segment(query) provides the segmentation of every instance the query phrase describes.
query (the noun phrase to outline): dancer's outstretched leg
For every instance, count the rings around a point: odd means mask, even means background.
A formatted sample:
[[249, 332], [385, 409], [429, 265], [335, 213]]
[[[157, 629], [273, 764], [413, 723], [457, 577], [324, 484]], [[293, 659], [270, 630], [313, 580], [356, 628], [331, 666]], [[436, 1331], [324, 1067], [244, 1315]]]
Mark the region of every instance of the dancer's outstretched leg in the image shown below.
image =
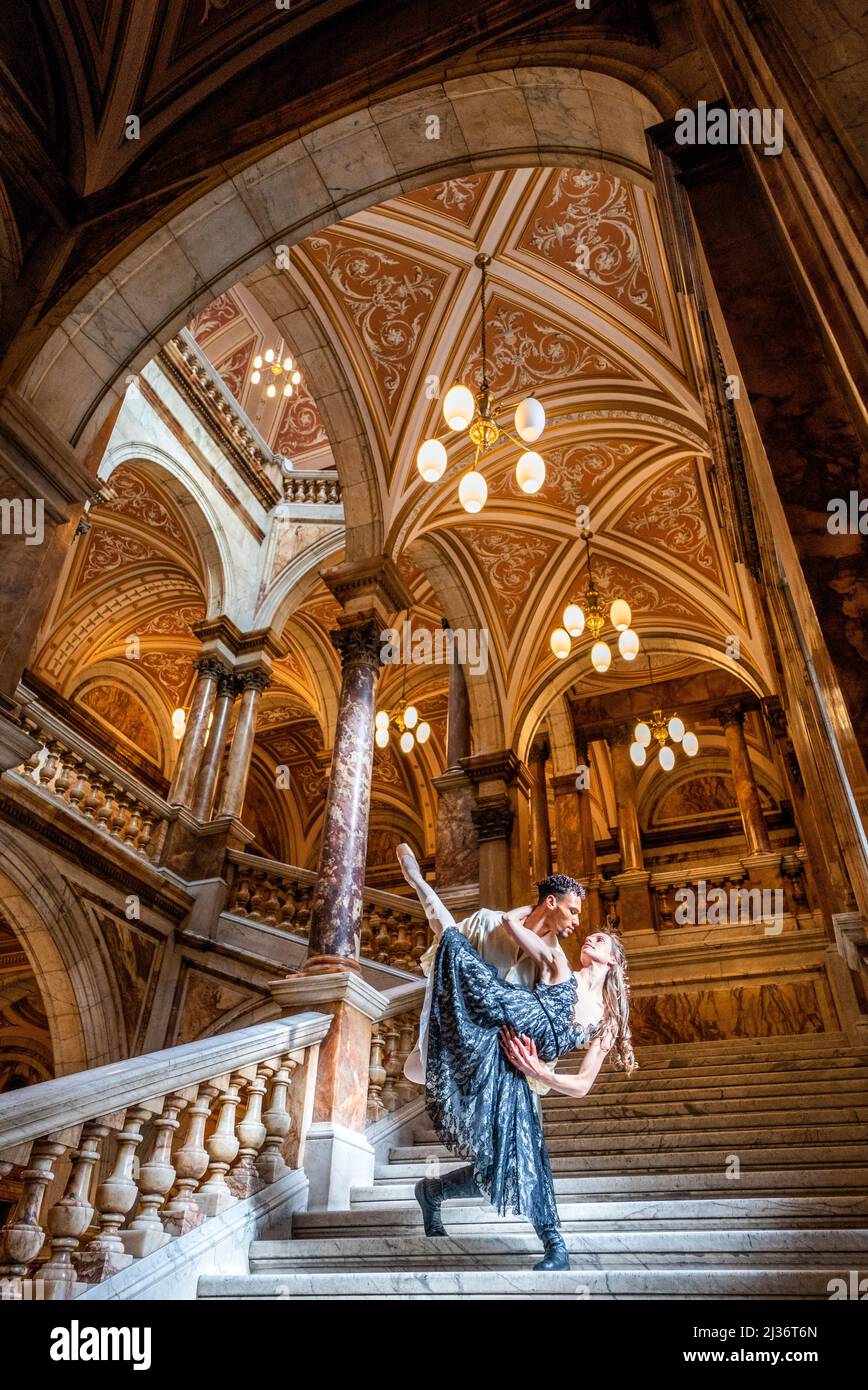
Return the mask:
[[438, 939], [445, 928], [456, 925], [456, 921], [445, 905], [424, 878], [417, 860], [410, 847], [404, 842], [397, 846], [396, 853], [403, 875], [408, 883], [414, 888], [424, 909], [434, 935]]

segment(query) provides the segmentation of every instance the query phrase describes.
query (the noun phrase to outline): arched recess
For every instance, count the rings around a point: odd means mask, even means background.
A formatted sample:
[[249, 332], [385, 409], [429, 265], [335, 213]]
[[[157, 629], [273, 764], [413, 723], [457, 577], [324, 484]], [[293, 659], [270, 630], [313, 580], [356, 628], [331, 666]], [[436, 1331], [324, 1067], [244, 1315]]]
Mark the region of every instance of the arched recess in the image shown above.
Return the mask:
[[179, 507], [199, 549], [206, 586], [207, 618], [230, 612], [237, 606], [237, 582], [234, 575], [230, 542], [203, 489], [197, 473], [165, 451], [144, 440], [132, 440], [109, 447], [100, 466], [98, 476], [109, 483], [114, 472], [124, 464], [134, 464], [142, 473], [152, 472], [161, 488], [172, 496]]
[[[609, 172], [647, 185], [650, 181], [644, 129], [661, 115], [637, 88], [608, 75], [552, 65], [506, 69], [433, 89], [430, 84], [340, 117], [256, 160], [183, 210], [167, 216], [125, 257], [97, 278], [14, 381], [48, 426], [86, 457], [122, 388], [124, 374], [142, 367], [197, 311], [258, 266], [278, 264], [281, 251], [347, 215], [435, 181], [487, 169], [571, 165]], [[354, 476], [343, 477], [348, 555], [353, 558], [382, 549], [383, 516], [369, 514], [377, 483], [369, 473], [371, 458], [361, 455]], [[333, 447], [354, 434], [355, 426], [337, 408], [330, 432]], [[434, 142], [424, 136], [434, 99], [444, 137]]]
[[54, 1058], [55, 1075], [59, 1077], [113, 1061], [124, 1055], [125, 1043], [116, 984], [107, 971], [95, 933], [69, 885], [63, 882], [52, 863], [35, 861], [30, 844], [6, 826], [0, 845], [0, 896], [3, 900], [5, 918], [16, 934], [35, 975], [44, 1002]]

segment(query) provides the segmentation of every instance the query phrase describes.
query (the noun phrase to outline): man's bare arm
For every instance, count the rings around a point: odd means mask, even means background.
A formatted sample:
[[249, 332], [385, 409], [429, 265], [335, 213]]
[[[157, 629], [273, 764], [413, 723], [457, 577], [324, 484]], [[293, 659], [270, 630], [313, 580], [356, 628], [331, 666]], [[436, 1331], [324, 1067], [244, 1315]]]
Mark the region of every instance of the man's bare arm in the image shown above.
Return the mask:
[[546, 972], [550, 972], [555, 963], [556, 953], [554, 949], [535, 933], [521, 924], [530, 914], [532, 907], [520, 907], [503, 914], [501, 924], [504, 929], [523, 952], [543, 968]]

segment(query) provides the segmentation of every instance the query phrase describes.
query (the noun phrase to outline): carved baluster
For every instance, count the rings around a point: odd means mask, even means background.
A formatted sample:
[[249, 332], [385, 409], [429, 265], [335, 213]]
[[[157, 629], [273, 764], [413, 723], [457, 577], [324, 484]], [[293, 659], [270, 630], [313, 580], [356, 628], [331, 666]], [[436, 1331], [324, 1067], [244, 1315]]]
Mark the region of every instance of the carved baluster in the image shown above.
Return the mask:
[[312, 889], [310, 885], [298, 885], [297, 894], [296, 925], [296, 933], [301, 936], [308, 936], [311, 913]]
[[263, 906], [265, 898], [265, 882], [267, 875], [261, 871], [257, 871], [254, 875], [253, 884], [253, 889], [248, 908], [248, 915], [257, 920], [261, 920], [263, 916]]
[[371, 1049], [369, 1067], [369, 1075], [367, 1109], [367, 1124], [374, 1124], [387, 1112], [382, 1100], [382, 1094], [387, 1075], [383, 1063], [385, 1048], [385, 1038], [380, 1024], [375, 1024], [371, 1036]]
[[205, 1143], [209, 1156], [209, 1166], [205, 1181], [195, 1195], [196, 1204], [207, 1217], [217, 1214], [235, 1201], [226, 1181], [226, 1175], [238, 1154], [239, 1142], [235, 1132], [236, 1111], [240, 1101], [239, 1087], [245, 1080], [243, 1073], [234, 1073], [217, 1079], [216, 1084], [225, 1083], [219, 1095], [219, 1114], [217, 1127]]
[[280, 909], [280, 900], [277, 890], [277, 880], [273, 874], [265, 875], [263, 908], [264, 920], [267, 925], [276, 925], [279, 917]]
[[251, 884], [249, 871], [244, 867], [238, 865], [238, 875], [235, 886], [234, 900], [232, 910], [236, 915], [249, 916], [249, 905], [251, 894]]
[[295, 921], [297, 907], [296, 902], [296, 893], [291, 881], [284, 880], [281, 885], [280, 906], [278, 921], [279, 926], [288, 933], [292, 933], [296, 930]]
[[[164, 1098], [161, 1114], [153, 1117], [154, 1136], [148, 1160], [139, 1166], [138, 1179], [140, 1201], [137, 1215], [122, 1235], [125, 1251], [137, 1258], [142, 1258], [163, 1246], [170, 1238], [160, 1218], [159, 1211], [175, 1181], [176, 1171], [172, 1162], [172, 1148], [173, 1136], [179, 1125], [178, 1115], [185, 1103], [184, 1093], [173, 1093]], [[132, 1118], [147, 1120], [151, 1113], [148, 1109], [136, 1107], [130, 1111]]]
[[371, 954], [373, 939], [373, 933], [371, 923], [372, 909], [370, 904], [363, 903], [362, 918], [360, 933], [360, 953], [362, 957], [367, 957]]
[[396, 930], [392, 953], [392, 964], [398, 968], [408, 970], [412, 964], [412, 958], [410, 952], [411, 945], [408, 927], [408, 921], [405, 917], [396, 915]]
[[72, 1166], [63, 1197], [51, 1207], [46, 1220], [50, 1246], [49, 1258], [38, 1273], [45, 1282], [45, 1298], [60, 1299], [71, 1296], [77, 1277], [72, 1258], [92, 1221], [94, 1209], [88, 1197], [94, 1168], [98, 1161], [101, 1142], [110, 1131], [107, 1125], [94, 1121], [83, 1125], [81, 1146], [71, 1154]]
[[138, 1186], [133, 1176], [135, 1152], [142, 1141], [141, 1127], [142, 1119], [148, 1112], [136, 1111], [137, 1119], [129, 1111], [125, 1116], [124, 1127], [116, 1136], [116, 1148], [112, 1170], [106, 1179], [98, 1185], [94, 1200], [94, 1207], [99, 1226], [97, 1234], [93, 1236], [84, 1249], [73, 1257], [79, 1279], [88, 1283], [99, 1283], [127, 1266], [134, 1257], [125, 1251], [119, 1231], [126, 1217], [134, 1207], [138, 1193]]
[[22, 1191], [0, 1234], [0, 1298], [18, 1299], [22, 1297], [22, 1282], [45, 1242], [45, 1231], [41, 1219], [41, 1209], [46, 1188], [53, 1182], [55, 1163], [66, 1151], [66, 1146], [50, 1137], [34, 1141], [28, 1165], [21, 1173]]
[[237, 1126], [239, 1145], [239, 1154], [227, 1179], [227, 1186], [235, 1197], [242, 1200], [261, 1190], [265, 1183], [256, 1168], [256, 1159], [266, 1139], [266, 1128], [262, 1118], [262, 1106], [268, 1080], [274, 1068], [265, 1061], [257, 1066], [255, 1078], [248, 1083], [245, 1111]]
[[125, 843], [129, 844], [131, 848], [138, 852], [139, 848], [139, 839], [142, 827], [141, 812], [137, 802], [130, 797], [129, 803], [130, 807], [130, 818], [126, 828]]
[[113, 781], [111, 785], [112, 816], [109, 828], [113, 836], [123, 841], [129, 815], [124, 791], [118, 783]]
[[203, 1084], [198, 1087], [196, 1096], [187, 1109], [187, 1128], [183, 1143], [173, 1154], [176, 1177], [174, 1194], [162, 1211], [163, 1228], [170, 1235], [179, 1236], [200, 1225], [205, 1219], [205, 1214], [198, 1206], [194, 1196], [194, 1190], [208, 1169], [209, 1157], [204, 1141], [205, 1128], [212, 1103], [219, 1094], [219, 1086], [212, 1084]]
[[57, 750], [57, 764], [53, 781], [53, 792], [63, 799], [66, 799], [69, 790], [75, 782], [75, 774], [73, 760], [60, 743], [55, 745]]
[[88, 782], [85, 759], [76, 753], [70, 755], [70, 762], [72, 769], [72, 774], [66, 795], [66, 799], [73, 809], [78, 810], [87, 790]]
[[403, 1069], [405, 1061], [414, 1047], [418, 1032], [419, 1016], [412, 1014], [403, 1014], [398, 1019], [399, 1031], [398, 1052], [399, 1070], [396, 1086], [400, 1106], [405, 1104], [416, 1098], [418, 1091], [417, 1087], [404, 1076]]
[[149, 849], [153, 830], [154, 816], [146, 811], [142, 818], [142, 826], [137, 845], [138, 853], [144, 858], [150, 858]]
[[421, 959], [428, 947], [429, 941], [429, 929], [426, 922], [415, 922], [413, 928], [412, 935], [413, 939], [412, 956], [413, 961], [412, 968], [415, 973], [422, 974]]
[[397, 1084], [401, 1069], [398, 1048], [400, 1032], [395, 1018], [386, 1021], [383, 1026], [385, 1039], [385, 1050], [384, 1063], [386, 1078], [382, 1093], [382, 1102], [387, 1112], [391, 1113], [399, 1106], [400, 1100]]
[[297, 1065], [295, 1060], [287, 1056], [273, 1061], [268, 1065], [276, 1066], [271, 1081], [267, 1108], [262, 1116], [265, 1129], [265, 1138], [255, 1163], [256, 1170], [265, 1185], [274, 1182], [289, 1170], [283, 1154], [284, 1146], [291, 1129], [292, 1122], [288, 1107], [288, 1095], [293, 1071]]

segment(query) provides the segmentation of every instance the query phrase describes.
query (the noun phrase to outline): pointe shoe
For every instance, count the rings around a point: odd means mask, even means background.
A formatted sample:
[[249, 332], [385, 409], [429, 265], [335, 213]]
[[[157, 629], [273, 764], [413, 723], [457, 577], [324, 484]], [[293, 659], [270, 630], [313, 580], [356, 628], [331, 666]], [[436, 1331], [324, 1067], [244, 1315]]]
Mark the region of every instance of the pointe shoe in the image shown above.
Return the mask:
[[564, 1240], [555, 1227], [538, 1231], [539, 1236], [543, 1240], [545, 1249], [544, 1258], [532, 1267], [537, 1271], [555, 1271], [568, 1270], [570, 1265], [568, 1252]]
[[441, 1205], [442, 1199], [440, 1182], [436, 1179], [427, 1179], [423, 1178], [416, 1183], [414, 1190], [414, 1194], [422, 1212], [425, 1235], [430, 1237], [447, 1235], [441, 1219]]
[[396, 848], [396, 856], [406, 881], [414, 887], [417, 879], [421, 878], [421, 870], [415, 855], [409, 845], [402, 842]]

